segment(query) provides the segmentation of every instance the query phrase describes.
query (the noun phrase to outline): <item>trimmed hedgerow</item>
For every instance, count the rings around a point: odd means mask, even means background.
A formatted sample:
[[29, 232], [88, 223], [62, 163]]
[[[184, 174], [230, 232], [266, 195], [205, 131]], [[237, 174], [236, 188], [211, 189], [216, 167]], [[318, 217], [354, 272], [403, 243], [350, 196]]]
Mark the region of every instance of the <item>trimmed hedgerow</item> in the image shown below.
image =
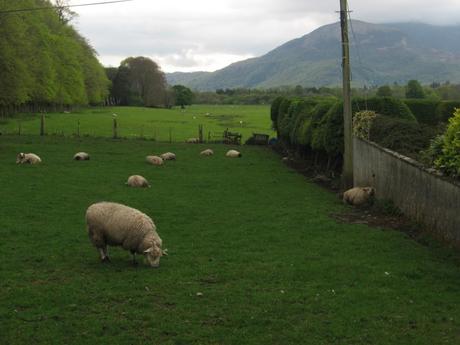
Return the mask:
[[277, 119], [279, 112], [279, 108], [282, 102], [285, 98], [286, 97], [279, 97], [275, 98], [271, 105], [271, 111], [270, 109], [271, 114], [271, 118], [273, 127], [276, 131], [277, 127]]
[[441, 101], [438, 106], [436, 110], [436, 115], [439, 120], [443, 122], [448, 122], [449, 120], [454, 114], [456, 108], [460, 108], [460, 101]]
[[426, 137], [421, 127], [418, 123], [404, 119], [399, 119], [381, 115], [377, 115], [373, 121], [371, 126], [369, 139], [377, 143], [382, 146], [390, 149], [404, 155], [414, 157], [422, 150], [427, 148], [429, 144], [430, 138]]
[[352, 105], [353, 109], [353, 113], [365, 110], [370, 110], [374, 111], [378, 114], [385, 115], [392, 117], [398, 118], [405, 119], [409, 121], [417, 122], [416, 118], [409, 108], [404, 102], [399, 99], [388, 97], [372, 97], [374, 98], [365, 99], [359, 98], [353, 99]]
[[440, 102], [436, 100], [422, 99], [405, 99], [404, 102], [409, 108], [419, 123], [423, 123], [431, 125], [435, 125], [439, 123], [440, 119], [437, 114], [437, 110]]

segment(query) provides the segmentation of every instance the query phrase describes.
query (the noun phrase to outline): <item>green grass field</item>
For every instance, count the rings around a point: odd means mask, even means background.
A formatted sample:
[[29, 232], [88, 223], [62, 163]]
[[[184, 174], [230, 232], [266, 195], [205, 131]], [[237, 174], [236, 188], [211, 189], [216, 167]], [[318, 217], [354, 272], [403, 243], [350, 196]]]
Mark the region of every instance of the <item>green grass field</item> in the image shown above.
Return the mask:
[[[329, 215], [346, 209], [334, 195], [309, 182], [302, 176], [287, 168], [271, 150], [255, 147], [241, 147], [242, 159], [224, 158], [228, 146], [212, 145], [216, 156], [204, 158], [197, 155], [206, 145], [168, 144], [149, 141], [54, 137], [2, 136], [0, 140], [0, 210], [0, 344], [254, 344], [460, 344], [460, 273], [458, 255], [449, 249], [419, 244], [402, 233], [372, 228], [362, 225], [337, 223]], [[119, 248], [110, 249], [112, 263], [102, 264], [86, 236], [84, 211], [91, 203], [103, 200], [121, 202], [141, 210], [153, 218], [170, 256], [162, 259], [159, 270], [142, 263], [138, 267], [131, 266], [129, 253]], [[146, 154], [174, 151], [179, 158], [161, 167], [150, 166], [143, 161]], [[16, 152], [36, 152], [44, 162], [39, 166], [15, 165]], [[151, 189], [130, 189], [123, 184], [130, 174], [142, 174], [151, 181]], [[76, 162], [71, 159], [76, 151], [89, 151], [93, 158], [87, 162]]]
[[[169, 142], [171, 132], [172, 142], [182, 142], [189, 137], [198, 137], [198, 125], [203, 125], [206, 140], [210, 131], [212, 136], [219, 136], [227, 127], [231, 131], [240, 132], [245, 140], [252, 136], [253, 132], [274, 135], [271, 125], [269, 106], [222, 105], [218, 106], [210, 105], [194, 105], [182, 110], [178, 107], [171, 109], [161, 109], [130, 107], [112, 107], [83, 109], [69, 114], [59, 113], [53, 113], [47, 114], [45, 119], [46, 133], [50, 135], [55, 134], [69, 136], [77, 135], [78, 125], [80, 121], [80, 136], [111, 137], [112, 133], [113, 113], [117, 114], [118, 130], [118, 136], [133, 138], [137, 137], [154, 138], [158, 141]], [[36, 115], [21, 115], [0, 122], [0, 132], [12, 134], [17, 134], [20, 130], [22, 134], [31, 134], [38, 135], [40, 128], [40, 117]]]

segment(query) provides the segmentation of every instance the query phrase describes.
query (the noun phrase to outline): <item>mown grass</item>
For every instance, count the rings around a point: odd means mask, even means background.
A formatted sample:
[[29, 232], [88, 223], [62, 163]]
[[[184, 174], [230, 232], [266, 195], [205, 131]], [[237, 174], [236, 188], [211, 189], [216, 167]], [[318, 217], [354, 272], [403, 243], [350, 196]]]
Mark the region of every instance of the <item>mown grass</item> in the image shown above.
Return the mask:
[[[80, 136], [105, 137], [112, 137], [112, 128], [113, 118], [112, 114], [117, 114], [118, 130], [118, 136], [133, 138], [143, 137], [165, 142], [170, 140], [170, 131], [172, 142], [182, 142], [189, 137], [198, 137], [198, 125], [203, 125], [206, 140], [210, 131], [212, 137], [221, 136], [223, 131], [228, 128], [232, 131], [241, 133], [244, 140], [248, 139], [254, 132], [275, 135], [272, 130], [268, 106], [222, 105], [217, 106], [211, 105], [193, 105], [183, 110], [177, 107], [172, 109], [162, 109], [131, 107], [109, 107], [84, 109], [70, 113], [52, 113], [46, 114], [45, 121], [46, 133], [68, 136], [74, 136], [79, 132]], [[27, 115], [21, 114], [14, 117], [0, 122], [0, 132], [14, 134], [31, 134], [38, 135], [40, 130], [40, 115]]]
[[[448, 249], [421, 245], [401, 233], [352, 224], [339, 224], [328, 215], [345, 209], [336, 196], [308, 182], [300, 175], [284, 166], [276, 155], [264, 148], [241, 147], [242, 159], [226, 159], [223, 154], [229, 147], [214, 145], [215, 156], [204, 158], [197, 154], [205, 145], [163, 144], [146, 141], [2, 136], [0, 140], [0, 173], [2, 177], [0, 205], [0, 344], [344, 344], [459, 344], [460, 278], [458, 255]], [[121, 202], [144, 211], [152, 217], [170, 255], [162, 259], [160, 268], [155, 270], [144, 264], [135, 267], [130, 264], [130, 253], [118, 248], [110, 249], [112, 263], [101, 264], [85, 233], [84, 214], [89, 204], [102, 200]], [[145, 154], [174, 151], [179, 159], [160, 168], [144, 164]], [[20, 151], [38, 153], [44, 161], [39, 166], [15, 165], [15, 154]], [[150, 180], [152, 189], [129, 189], [123, 183], [130, 174], [142, 174]], [[87, 162], [75, 162], [70, 159], [76, 151], [89, 151], [93, 158]]]

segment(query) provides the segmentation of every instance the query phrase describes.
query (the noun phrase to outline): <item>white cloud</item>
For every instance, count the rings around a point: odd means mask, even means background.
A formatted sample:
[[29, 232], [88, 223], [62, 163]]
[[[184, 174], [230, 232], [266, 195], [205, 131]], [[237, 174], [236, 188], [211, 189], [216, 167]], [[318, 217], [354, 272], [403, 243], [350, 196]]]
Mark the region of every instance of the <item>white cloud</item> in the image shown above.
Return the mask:
[[[155, 59], [165, 71], [215, 70], [224, 67], [230, 63], [253, 56], [259, 56], [290, 40], [304, 35], [321, 26], [338, 20], [339, 0], [193, 0], [135, 0], [131, 2], [97, 6], [79, 7], [73, 8], [80, 15], [76, 23], [77, 28], [92, 44], [99, 54], [102, 64], [117, 66], [124, 57], [144, 55]], [[460, 0], [440, 0], [436, 2], [425, 0], [388, 0], [382, 3], [366, 0], [350, 0], [349, 4], [353, 18], [376, 23], [411, 21], [417, 21], [443, 25], [460, 23]], [[72, 4], [88, 3], [88, 0], [72, 0]]]

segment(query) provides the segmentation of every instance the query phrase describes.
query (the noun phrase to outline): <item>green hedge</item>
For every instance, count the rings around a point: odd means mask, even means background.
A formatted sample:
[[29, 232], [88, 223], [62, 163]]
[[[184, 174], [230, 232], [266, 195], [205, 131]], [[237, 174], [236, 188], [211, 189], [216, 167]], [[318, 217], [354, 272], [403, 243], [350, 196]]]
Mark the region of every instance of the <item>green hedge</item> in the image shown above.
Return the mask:
[[422, 99], [405, 99], [404, 102], [409, 108], [419, 123], [422, 123], [430, 125], [436, 125], [441, 121], [438, 115], [437, 111], [441, 101], [434, 100]]
[[421, 150], [426, 149], [429, 145], [431, 138], [426, 136], [420, 125], [415, 122], [381, 115], [377, 115], [370, 128], [370, 134], [369, 139], [377, 143], [382, 146], [407, 156], [416, 157]]
[[452, 118], [455, 112], [456, 108], [460, 109], [460, 101], [443, 101], [441, 102], [440, 102], [436, 110], [436, 115], [439, 120], [443, 122], [448, 122], [450, 118]]
[[388, 97], [374, 97], [367, 99], [357, 98], [352, 101], [353, 114], [359, 111], [368, 110], [374, 111], [378, 114], [385, 115], [392, 117], [398, 118], [405, 119], [409, 121], [417, 122], [416, 118], [409, 108], [404, 102], [399, 99]]
[[[309, 148], [315, 151], [325, 152], [330, 157], [336, 157], [343, 153], [344, 148], [343, 137], [343, 102], [334, 98], [320, 99], [310, 98], [306, 99], [294, 98], [278, 98], [272, 103], [271, 114], [273, 123], [273, 127], [277, 129], [278, 137], [284, 142], [291, 145], [299, 147]], [[398, 99], [377, 97], [368, 99], [354, 99], [352, 103], [353, 113], [366, 109], [375, 111], [385, 117], [399, 119], [417, 126], [417, 120], [405, 103]]]

